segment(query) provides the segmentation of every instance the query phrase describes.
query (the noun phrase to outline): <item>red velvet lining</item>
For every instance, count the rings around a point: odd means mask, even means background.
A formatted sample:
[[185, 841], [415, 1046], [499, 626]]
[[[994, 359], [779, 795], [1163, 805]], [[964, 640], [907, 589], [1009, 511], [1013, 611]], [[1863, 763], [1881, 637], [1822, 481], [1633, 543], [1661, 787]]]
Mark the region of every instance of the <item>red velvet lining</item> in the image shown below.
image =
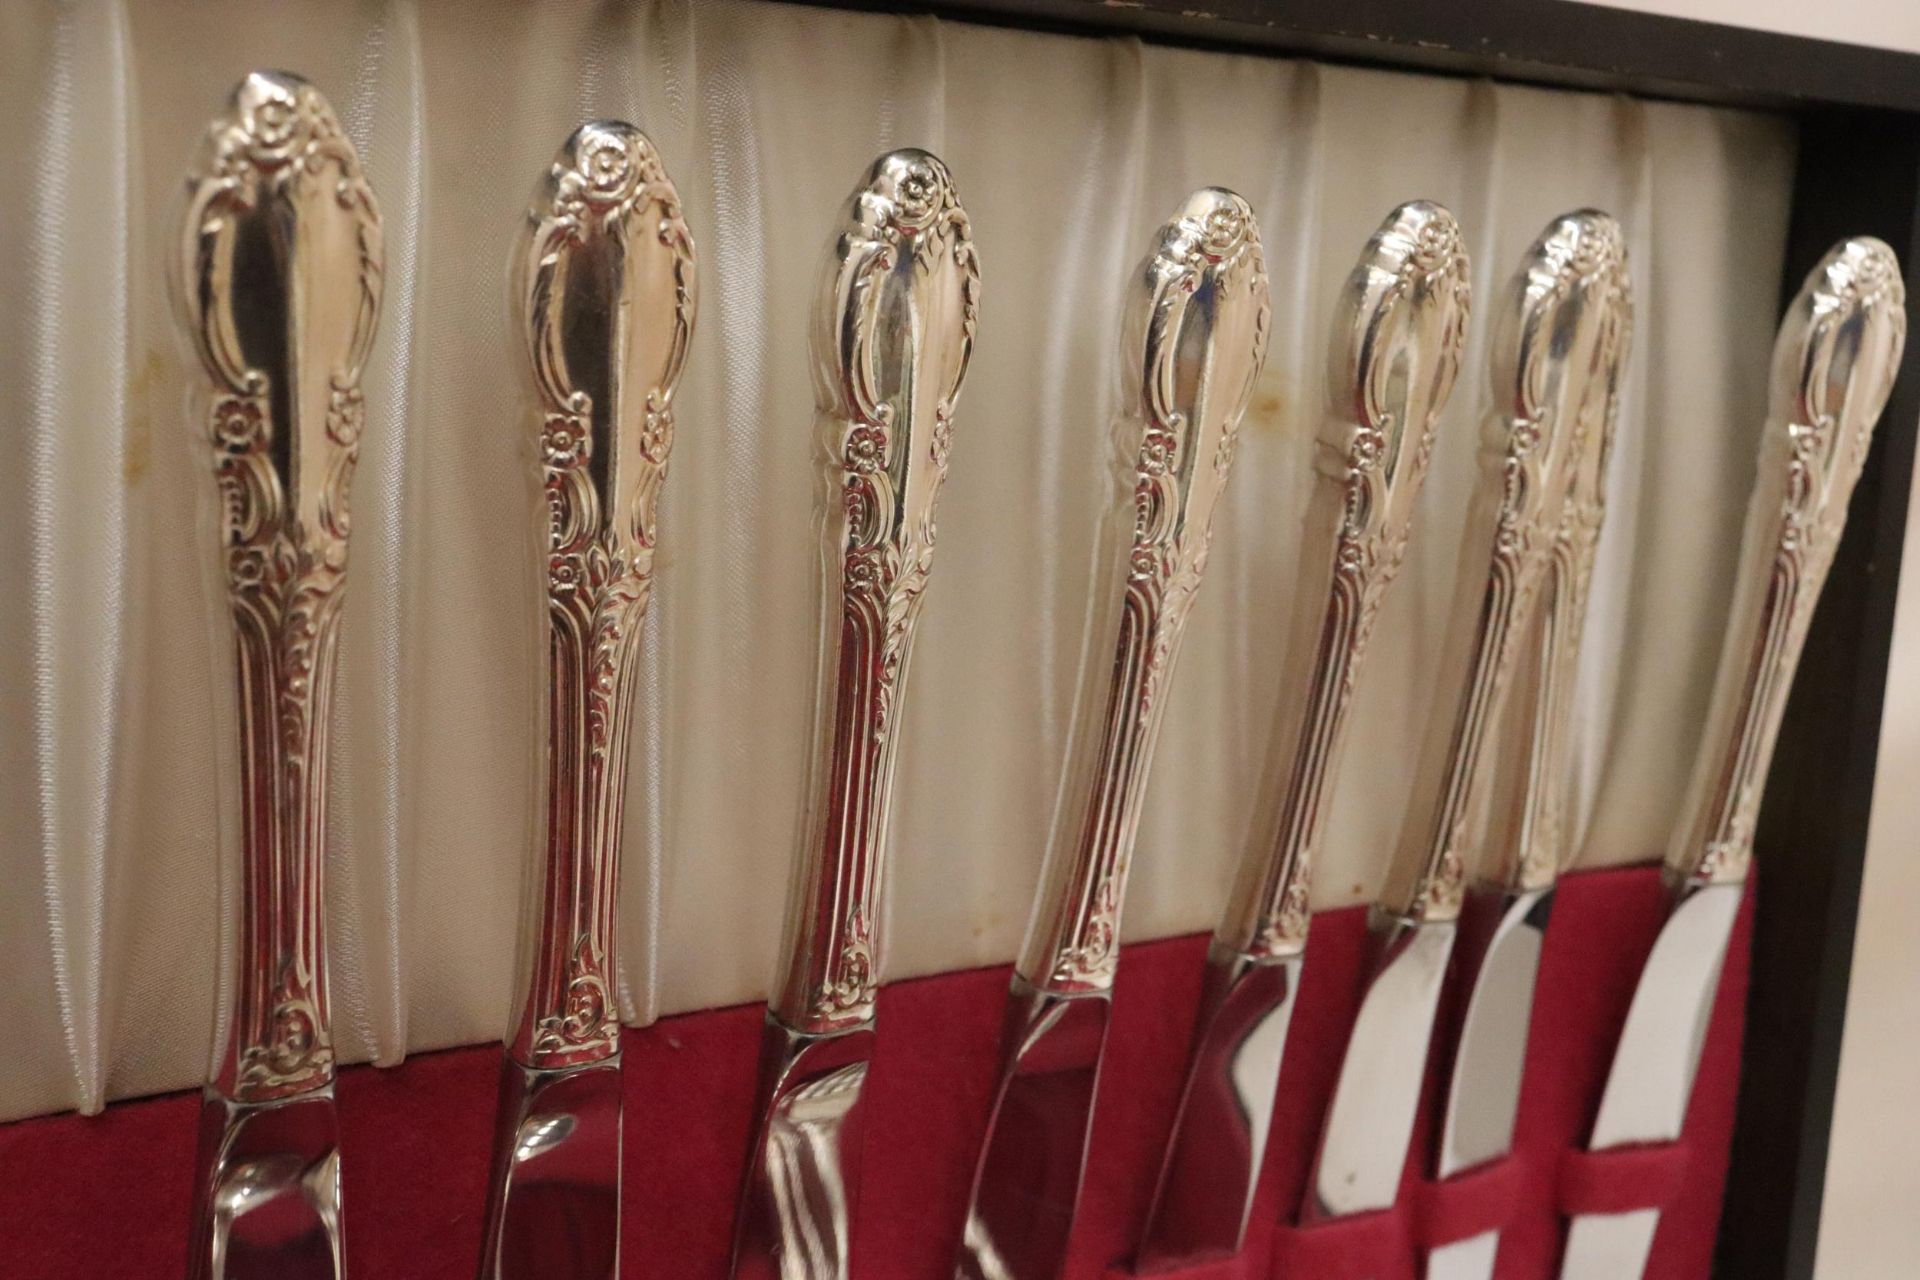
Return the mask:
[[1475, 1237], [1487, 1231], [1506, 1229], [1524, 1205], [1534, 1173], [1523, 1157], [1511, 1156], [1471, 1169], [1443, 1181], [1421, 1180], [1414, 1185], [1412, 1208], [1418, 1241], [1427, 1248]]
[[1564, 1215], [1613, 1214], [1648, 1208], [1667, 1208], [1682, 1194], [1689, 1173], [1692, 1154], [1690, 1144], [1684, 1142], [1611, 1149], [1601, 1152], [1568, 1151], [1563, 1158], [1560, 1174], [1558, 1202]]
[[1268, 1271], [1273, 1276], [1312, 1277], [1316, 1280], [1398, 1280], [1415, 1276], [1411, 1261], [1413, 1251], [1408, 1220], [1399, 1209], [1321, 1221], [1308, 1226], [1283, 1229], [1277, 1233]]
[[[1735, 1101], [1750, 905], [1738, 923], [1682, 1144], [1583, 1157], [1574, 1154], [1596, 1106], [1611, 1046], [1665, 907], [1656, 872], [1640, 869], [1569, 876], [1559, 893], [1542, 963], [1514, 1157], [1434, 1187], [1412, 1161], [1395, 1211], [1302, 1229], [1280, 1226], [1299, 1204], [1310, 1150], [1351, 1019], [1364, 949], [1364, 912], [1338, 910], [1316, 919], [1246, 1251], [1239, 1260], [1171, 1274], [1190, 1280], [1412, 1280], [1420, 1249], [1501, 1225], [1500, 1280], [1552, 1277], [1564, 1229], [1562, 1208], [1612, 1209], [1663, 1206], [1650, 1280], [1697, 1280], [1708, 1275]], [[884, 991], [854, 1269], [861, 1280], [944, 1280], [965, 1207], [973, 1151], [984, 1121], [1008, 972], [1001, 967], [899, 983]], [[198, 1098], [180, 1094], [113, 1105], [104, 1117], [53, 1116], [0, 1127], [0, 1275], [19, 1280], [144, 1280], [182, 1273]], [[395, 1069], [349, 1068], [340, 1082], [350, 1273], [382, 1280], [471, 1277], [476, 1268], [498, 1049], [487, 1046], [417, 1056]], [[748, 1006], [680, 1016], [627, 1037], [627, 1199], [623, 1233], [623, 1275], [697, 1280], [724, 1275], [733, 1202], [747, 1139], [761, 1012]], [[1069, 1280], [1120, 1274], [1146, 1205], [1186, 1051], [1206, 939], [1194, 936], [1126, 948]]]

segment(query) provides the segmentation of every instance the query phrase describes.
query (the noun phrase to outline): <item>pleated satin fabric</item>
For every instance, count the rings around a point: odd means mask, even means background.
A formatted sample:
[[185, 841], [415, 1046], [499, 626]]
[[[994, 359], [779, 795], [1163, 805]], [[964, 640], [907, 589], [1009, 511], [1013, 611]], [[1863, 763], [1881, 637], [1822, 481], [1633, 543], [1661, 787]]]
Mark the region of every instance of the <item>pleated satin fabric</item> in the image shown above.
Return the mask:
[[884, 974], [894, 978], [1007, 960], [1016, 951], [1044, 851], [1079, 666], [1095, 528], [1114, 496], [1106, 456], [1124, 287], [1153, 230], [1196, 185], [1230, 185], [1257, 209], [1273, 279], [1274, 333], [1180, 664], [1144, 816], [1125, 932], [1134, 941], [1210, 926], [1243, 846], [1270, 838], [1254, 806], [1281, 682], [1299, 675], [1282, 652], [1334, 296], [1369, 233], [1398, 201], [1435, 198], [1459, 214], [1473, 259], [1476, 319], [1408, 556], [1370, 650], [1315, 890], [1322, 909], [1370, 897], [1397, 831], [1457, 556], [1486, 391], [1486, 322], [1521, 254], [1551, 215], [1587, 204], [1613, 211], [1629, 237], [1638, 314], [1577, 700], [1579, 863], [1641, 862], [1663, 848], [1703, 716], [1764, 404], [1796, 138], [1783, 120], [1723, 110], [765, 3], [467, 4], [6, 0], [0, 32], [0, 548], [0, 1119], [195, 1084], [205, 1067], [224, 917], [216, 763], [221, 724], [204, 510], [212, 490], [165, 284], [187, 161], [234, 80], [255, 66], [297, 70], [329, 95], [360, 152], [386, 217], [387, 299], [370, 368], [338, 691], [329, 876], [335, 1032], [343, 1059], [398, 1062], [408, 1051], [497, 1038], [506, 1021], [535, 753], [532, 425], [505, 283], [508, 252], [535, 180], [572, 127], [591, 116], [629, 118], [652, 135], [681, 191], [700, 256], [702, 311], [681, 394], [631, 765], [621, 929], [622, 1006], [629, 1021], [765, 995], [797, 836], [817, 628], [817, 479], [806, 321], [815, 273], [850, 185], [878, 151], [924, 145], [948, 161], [972, 218], [984, 279], [976, 361], [961, 400], [900, 752]]

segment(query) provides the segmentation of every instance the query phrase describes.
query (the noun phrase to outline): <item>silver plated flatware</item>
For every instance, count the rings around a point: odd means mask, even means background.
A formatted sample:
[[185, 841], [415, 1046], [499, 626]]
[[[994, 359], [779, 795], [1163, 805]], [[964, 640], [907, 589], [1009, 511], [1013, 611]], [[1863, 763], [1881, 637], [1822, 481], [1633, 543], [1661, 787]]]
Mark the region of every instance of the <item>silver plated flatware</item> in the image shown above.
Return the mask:
[[1577, 420], [1561, 402], [1571, 368], [1590, 359], [1601, 328], [1593, 320], [1594, 299], [1613, 286], [1611, 220], [1583, 212], [1555, 219], [1530, 249], [1495, 317], [1490, 364], [1491, 410], [1482, 437], [1482, 473], [1468, 517], [1448, 629], [1435, 671], [1439, 690], [1429, 719], [1405, 821], [1384, 889], [1368, 917], [1373, 957], [1310, 1177], [1302, 1217], [1310, 1221], [1390, 1208], [1397, 1197], [1425, 1072], [1437, 1005], [1455, 941], [1472, 849], [1475, 792], [1487, 770], [1487, 746], [1517, 649], [1551, 562], [1553, 540], [1574, 472], [1578, 441]]
[[1417, 200], [1395, 209], [1370, 239], [1337, 304], [1330, 347], [1328, 411], [1316, 445], [1316, 481], [1307, 512], [1300, 564], [1310, 576], [1297, 585], [1289, 651], [1303, 671], [1284, 691], [1272, 756], [1279, 793], [1277, 834], [1264, 831], [1243, 857], [1229, 907], [1209, 949], [1194, 1040], [1176, 1117], [1135, 1263], [1141, 1272], [1175, 1269], [1239, 1251], [1262, 1161], [1287, 1031], [1306, 950], [1312, 853], [1321, 840], [1345, 737], [1348, 710], [1378, 609], [1404, 557], [1441, 410], [1450, 398], [1466, 335], [1469, 303], [1468, 265], [1454, 216], [1439, 205]]
[[[1572, 431], [1573, 473], [1551, 536], [1550, 562], [1516, 664], [1495, 774], [1501, 783], [1483, 845], [1486, 856], [1473, 873], [1454, 957], [1455, 970], [1473, 981], [1449, 1070], [1433, 1175], [1445, 1179], [1510, 1153], [1528, 1043], [1535, 978], [1557, 877], [1572, 852], [1567, 797], [1573, 690], [1598, 540], [1604, 519], [1605, 483], [1632, 323], [1631, 283], [1621, 228], [1606, 214], [1587, 210], [1576, 250], [1595, 259], [1567, 304], [1583, 310], [1567, 317], [1569, 357], [1545, 410], [1562, 416]], [[1485, 1280], [1492, 1276], [1500, 1238], [1497, 1229], [1437, 1248], [1428, 1256], [1427, 1280]]]
[[[1589, 1144], [1591, 1151], [1676, 1140], [1683, 1127], [1727, 948], [1753, 855], [1755, 825], [1784, 707], [1815, 605], [1838, 547], [1850, 499], [1897, 371], [1906, 332], [1904, 285], [1896, 255], [1879, 240], [1863, 237], [1838, 243], [1814, 268], [1781, 324], [1773, 353], [1768, 420], [1762, 429], [1757, 482], [1747, 513], [1734, 596], [1710, 708], [1685, 803], [1666, 855], [1669, 913], [1644, 967], [1616, 1048]], [[1572, 1222], [1561, 1271], [1563, 1280], [1629, 1280], [1644, 1273], [1660, 1217], [1657, 1209], [1579, 1216]]]
[[889, 809], [911, 647], [934, 557], [936, 499], [948, 468], [954, 410], [970, 358], [978, 314], [979, 272], [970, 226], [945, 164], [925, 151], [903, 148], [876, 159], [851, 195], [825, 265], [812, 322], [817, 420], [830, 495], [825, 505], [820, 656], [807, 820], [789, 902], [783, 970], [767, 1009], [754, 1135], [736, 1219], [732, 1274], [757, 1280], [834, 1280], [847, 1276], [851, 1219], [859, 1190], [863, 1087], [874, 1044]]
[[690, 343], [696, 312], [696, 255], [677, 193], [651, 141], [629, 123], [595, 120], [570, 135], [538, 185], [516, 251], [511, 281], [537, 405], [532, 425], [543, 500], [536, 537], [547, 624], [542, 659], [545, 710], [539, 769], [542, 820], [524, 895], [515, 1010], [506, 1040], [480, 1273], [484, 1280], [613, 1280], [618, 1274], [622, 1111], [615, 944], [624, 793], [642, 619], [651, 594], [657, 541], [657, 507], [674, 433], [673, 398]]
[[1053, 1280], [1064, 1267], [1081, 1178], [1118, 954], [1120, 914], [1145, 785], [1183, 630], [1206, 566], [1214, 509], [1229, 477], [1239, 425], [1264, 360], [1269, 324], [1268, 285], [1257, 225], [1246, 202], [1232, 192], [1209, 187], [1193, 194], [1160, 230], [1128, 299], [1121, 354], [1124, 394], [1114, 442], [1119, 501], [1109, 521], [1108, 542], [1119, 562], [1107, 608], [1094, 622], [1092, 663], [1084, 673], [1052, 845], [1005, 1015], [999, 1076], [955, 1274], [973, 1280]]
[[360, 383], [381, 306], [382, 246], [380, 215], [353, 148], [323, 95], [296, 75], [255, 71], [239, 83], [192, 169], [174, 274], [177, 309], [203, 369], [201, 421], [219, 491], [216, 651], [230, 651], [239, 734], [223, 751], [238, 809], [222, 826], [238, 832], [237, 887], [210, 1080], [204, 1091], [189, 1272], [197, 1280], [319, 1280], [343, 1273], [339, 1154], [328, 996], [324, 877], [331, 700], [349, 540], [348, 498], [363, 417]]

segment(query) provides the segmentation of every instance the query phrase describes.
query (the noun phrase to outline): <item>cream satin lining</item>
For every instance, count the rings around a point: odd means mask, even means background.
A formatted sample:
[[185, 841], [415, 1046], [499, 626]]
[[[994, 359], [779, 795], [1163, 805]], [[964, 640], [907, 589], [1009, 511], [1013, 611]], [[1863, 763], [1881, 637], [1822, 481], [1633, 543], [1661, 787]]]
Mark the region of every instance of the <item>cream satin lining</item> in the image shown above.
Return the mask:
[[[185, 163], [232, 82], [255, 65], [300, 70], [332, 97], [362, 153], [387, 218], [388, 294], [368, 394], [337, 724], [331, 909], [336, 1033], [347, 1060], [494, 1038], [503, 1028], [529, 805], [532, 611], [516, 567], [532, 512], [503, 269], [534, 177], [581, 118], [625, 116], [652, 133], [680, 187], [701, 254], [703, 307], [683, 393], [633, 762], [622, 940], [629, 1019], [764, 996], [798, 822], [815, 620], [811, 398], [804, 320], [817, 263], [846, 190], [879, 149], [924, 144], [948, 160], [971, 212], [985, 279], [977, 360], [960, 407], [938, 557], [915, 660], [898, 781], [888, 977], [1006, 961], [1017, 947], [1041, 857], [1072, 697], [1093, 530], [1111, 484], [1103, 463], [1121, 288], [1150, 231], [1193, 186], [1234, 186], [1258, 209], [1274, 277], [1274, 339], [1181, 663], [1143, 825], [1126, 930], [1132, 940], [1210, 927], [1244, 841], [1274, 705], [1331, 298], [1365, 238], [1394, 203], [1418, 195], [1448, 203], [1468, 229], [1477, 299], [1490, 300], [1547, 217], [1585, 203], [1613, 210], [1628, 228], [1640, 308], [1579, 696], [1578, 795], [1586, 865], [1644, 860], [1662, 848], [1702, 715], [1752, 463], [1780, 270], [1795, 139], [1781, 121], [1724, 111], [766, 4], [244, 3], [32, 2], [0, 14], [0, 173], [0, 667], [0, 1118], [195, 1084], [204, 1068], [219, 928], [212, 679], [196, 503], [206, 488], [163, 276]], [[1483, 305], [1403, 576], [1379, 621], [1316, 888], [1320, 908], [1368, 897], [1395, 835], [1484, 410]]]

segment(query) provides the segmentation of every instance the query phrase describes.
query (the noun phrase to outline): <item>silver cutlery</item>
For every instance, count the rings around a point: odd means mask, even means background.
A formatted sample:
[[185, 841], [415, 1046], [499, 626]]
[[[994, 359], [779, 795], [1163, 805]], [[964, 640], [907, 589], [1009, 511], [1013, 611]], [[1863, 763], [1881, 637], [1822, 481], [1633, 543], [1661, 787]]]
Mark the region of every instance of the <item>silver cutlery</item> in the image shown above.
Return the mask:
[[654, 579], [658, 499], [674, 434], [673, 397], [690, 342], [696, 311], [696, 253], [673, 185], [648, 137], [624, 122], [596, 120], [570, 135], [536, 189], [510, 277], [536, 404], [537, 474], [543, 498], [536, 537], [544, 599], [544, 728], [538, 766], [543, 816], [523, 899], [516, 1005], [505, 1045], [481, 1269], [484, 1280], [611, 1280], [618, 1275], [622, 1109], [615, 942], [624, 794], [641, 624]]
[[825, 266], [812, 321], [817, 419], [830, 496], [825, 508], [820, 662], [804, 841], [791, 889], [781, 975], [767, 1009], [754, 1135], [734, 1230], [733, 1275], [784, 1280], [832, 1280], [846, 1276], [863, 1135], [862, 1091], [874, 1043], [889, 810], [911, 647], [934, 557], [936, 500], [949, 463], [953, 413], [970, 357], [978, 315], [979, 272], [970, 226], [945, 164], [925, 151], [904, 148], [878, 158], [852, 192]]
[[296, 75], [255, 71], [239, 83], [192, 169], [174, 276], [177, 309], [205, 374], [198, 401], [219, 495], [216, 650], [230, 652], [238, 734], [221, 748], [229, 775], [223, 829], [238, 832], [237, 895], [231, 902], [213, 1064], [203, 1101], [188, 1274], [206, 1280], [316, 1280], [341, 1276], [344, 1267], [333, 1049], [329, 1022], [324, 874], [332, 689], [349, 545], [349, 492], [363, 419], [360, 383], [381, 306], [382, 222], [352, 146], [322, 94]]
[[1468, 326], [1468, 265], [1454, 216], [1436, 203], [1417, 201], [1395, 208], [1371, 238], [1342, 292], [1335, 314], [1328, 370], [1329, 407], [1315, 448], [1316, 475], [1299, 561], [1308, 575], [1297, 585], [1288, 652], [1302, 674], [1285, 687], [1272, 756], [1279, 793], [1277, 834], [1265, 833], [1244, 854], [1229, 907], [1209, 949], [1194, 1039], [1179, 1105], [1135, 1264], [1141, 1272], [1178, 1268], [1239, 1251], [1261, 1166], [1286, 1036], [1306, 949], [1312, 853], [1321, 840], [1345, 737], [1347, 713], [1379, 606], [1403, 559], [1439, 418], [1453, 387]]
[[1117, 961], [1121, 906], [1145, 785], [1183, 630], [1206, 566], [1214, 508], [1229, 476], [1240, 422], [1264, 360], [1269, 320], [1267, 276], [1257, 227], [1248, 204], [1232, 192], [1210, 187], [1194, 193], [1160, 232], [1128, 299], [1121, 354], [1124, 392], [1113, 454], [1120, 499], [1110, 515], [1106, 543], [1120, 563], [1093, 629], [1092, 665], [1084, 672], [1052, 846], [1006, 1009], [998, 1083], [978, 1165], [955, 1275], [976, 1280], [1050, 1280], [1062, 1273], [1077, 1201]]
[[[1645, 963], [1616, 1049], [1589, 1142], [1591, 1151], [1676, 1140], [1681, 1134], [1727, 947], [1753, 856], [1755, 825], [1786, 700], [1818, 596], [1840, 541], [1849, 501], [1896, 374], [1905, 338], [1904, 284], [1894, 252], [1878, 240], [1862, 237], [1838, 243], [1817, 265], [1783, 319], [1774, 348], [1768, 420], [1762, 429], [1756, 487], [1747, 512], [1734, 597], [1709, 711], [1687, 796], [1666, 856], [1669, 914]], [[1561, 1270], [1562, 1280], [1629, 1280], [1644, 1273], [1659, 1219], [1657, 1208], [1574, 1218]]]
[[[1566, 317], [1571, 349], [1550, 408], [1572, 429], [1573, 469], [1564, 504], [1551, 529], [1550, 563], [1516, 663], [1494, 777], [1501, 780], [1483, 845], [1486, 856], [1468, 891], [1453, 963], [1473, 981], [1449, 1069], [1433, 1174], [1441, 1180], [1505, 1156], [1511, 1151], [1528, 1042], [1535, 980], [1557, 876], [1572, 854], [1567, 798], [1573, 688], [1604, 507], [1605, 483], [1632, 323], [1631, 283], [1622, 234], [1614, 220], [1600, 212], [1581, 213], [1597, 261], [1590, 277], [1598, 286], [1567, 302], [1589, 310]], [[1493, 1274], [1500, 1233], [1492, 1230], [1430, 1251], [1427, 1280], [1485, 1280]]]
[[1471, 502], [1449, 627], [1434, 671], [1440, 687], [1428, 723], [1405, 822], [1383, 891], [1369, 914], [1372, 960], [1310, 1176], [1302, 1218], [1311, 1221], [1389, 1208], [1397, 1197], [1425, 1072], [1436, 1009], [1453, 948], [1472, 851], [1475, 792], [1486, 772], [1485, 751], [1517, 650], [1550, 565], [1554, 538], [1578, 458], [1578, 422], [1563, 402], [1570, 369], [1591, 360], [1601, 332], [1594, 304], [1614, 285], [1617, 230], [1605, 216], [1582, 212], [1555, 219], [1531, 248], [1496, 314], [1489, 369], [1493, 406], [1482, 436], [1482, 475]]

